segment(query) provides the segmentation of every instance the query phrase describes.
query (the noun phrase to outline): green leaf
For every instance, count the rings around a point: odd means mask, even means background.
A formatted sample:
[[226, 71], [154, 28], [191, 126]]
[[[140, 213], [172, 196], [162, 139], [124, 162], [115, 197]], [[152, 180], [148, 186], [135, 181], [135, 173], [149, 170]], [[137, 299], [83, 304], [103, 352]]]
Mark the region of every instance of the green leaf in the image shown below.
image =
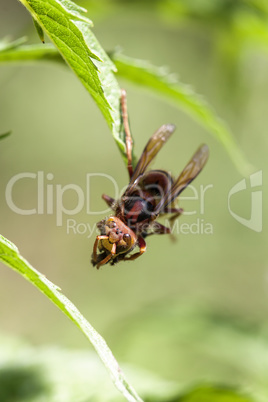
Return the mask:
[[[59, 401], [59, 395], [61, 395], [60, 401], [65, 402], [87, 401], [114, 402], [123, 401], [124, 399], [110, 381], [101, 362], [93, 351], [85, 349], [70, 350], [55, 346], [31, 346], [23, 340], [9, 336], [4, 336], [0, 334], [0, 402], [15, 401], [14, 395], [24, 395], [23, 402], [52, 401]], [[136, 383], [140, 393], [146, 401], [160, 402], [173, 400], [178, 395], [181, 388], [174, 382], [166, 380], [155, 374], [139, 367], [127, 364], [126, 369]], [[64, 383], [64, 397], [62, 394], [62, 389]]]
[[69, 0], [19, 0], [28, 10], [38, 25], [48, 36], [58, 49], [64, 59], [88, 91], [92, 96], [105, 118], [121, 151], [124, 153], [125, 149], [120, 130], [120, 88], [114, 76], [115, 67], [93, 34], [90, 30], [92, 23], [84, 14], [85, 10]]
[[126, 379], [111, 351], [104, 340], [83, 316], [73, 304], [59, 291], [60, 289], [34, 268], [21, 256], [16, 246], [8, 240], [0, 235], [0, 261], [13, 269], [34, 285], [36, 287], [52, 302], [80, 329], [93, 345], [98, 354], [108, 371], [115, 385], [128, 401], [141, 401], [141, 399]]
[[22, 37], [14, 41], [9, 41], [11, 40], [7, 37], [6, 37], [1, 40], [0, 41], [0, 54], [3, 52], [11, 50], [13, 50], [19, 47], [27, 41], [27, 39], [26, 37]]
[[242, 174], [246, 175], [253, 171], [253, 167], [246, 160], [234, 137], [226, 125], [216, 114], [203, 98], [196, 94], [193, 89], [178, 81], [174, 75], [168, 74], [165, 68], [156, 67], [145, 61], [131, 58], [116, 52], [110, 55], [117, 68], [119, 76], [143, 87], [152, 90], [158, 94], [165, 97], [166, 99], [182, 109], [192, 117], [198, 121], [218, 139], [225, 148], [236, 167]]
[[0, 63], [8, 63], [12, 62], [17, 63], [22, 63], [26, 62], [30, 63], [38, 61], [54, 61], [59, 62], [66, 65], [65, 61], [61, 56], [57, 49], [51, 44], [47, 44], [43, 45], [39, 44], [29, 45], [16, 45], [18, 44], [26, 42], [21, 40], [25, 38], [22, 38], [14, 42], [8, 43], [5, 41], [0, 41]]
[[[153, 66], [145, 61], [133, 59], [118, 53], [113, 53], [110, 55], [117, 68], [118, 75], [143, 87], [152, 90], [169, 101], [178, 106], [204, 126], [208, 130], [222, 143], [233, 162], [237, 168], [242, 174], [246, 175], [252, 172], [253, 168], [245, 158], [234, 137], [226, 125], [216, 114], [203, 98], [195, 93], [190, 87], [178, 81], [174, 76], [167, 73], [166, 69]], [[62, 62], [62, 59], [55, 48], [48, 44], [46, 45], [33, 45], [29, 46], [23, 45], [14, 49], [0, 51], [0, 62], [24, 62], [46, 60], [51, 61]], [[119, 87], [110, 91], [113, 87], [109, 84], [113, 79], [113, 74], [110, 69], [107, 62], [107, 72], [106, 79], [107, 87], [105, 91], [110, 102], [113, 107], [111, 111], [114, 121], [113, 135], [123, 155], [125, 156], [124, 136], [120, 129], [120, 123], [119, 100], [120, 94]], [[99, 54], [102, 57], [107, 54], [102, 50]], [[106, 63], [104, 63], [103, 71], [105, 71]]]
[[33, 17], [33, 22], [39, 37], [42, 43], [45, 43], [44, 34], [44, 32], [42, 28], [34, 18]]
[[197, 387], [184, 395], [182, 398], [178, 398], [177, 402], [254, 402], [250, 397], [244, 396], [234, 389], [223, 386], [207, 385]]
[[11, 134], [11, 131], [1, 134], [0, 135], [0, 140], [1, 140], [7, 137]]

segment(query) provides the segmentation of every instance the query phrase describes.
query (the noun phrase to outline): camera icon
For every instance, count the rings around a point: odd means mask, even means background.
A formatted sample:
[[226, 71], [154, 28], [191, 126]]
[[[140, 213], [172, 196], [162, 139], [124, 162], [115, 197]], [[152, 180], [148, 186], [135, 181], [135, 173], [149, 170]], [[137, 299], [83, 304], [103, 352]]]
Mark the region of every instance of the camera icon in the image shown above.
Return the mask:
[[[228, 209], [230, 213], [238, 222], [252, 230], [256, 232], [262, 232], [262, 190], [251, 191], [251, 211], [249, 219], [244, 218], [232, 211], [230, 204], [231, 197], [239, 192], [247, 189], [246, 179], [243, 179], [236, 184], [235, 184], [229, 192], [228, 197]], [[262, 186], [262, 171], [257, 172], [249, 176], [250, 181], [250, 185], [251, 189]]]

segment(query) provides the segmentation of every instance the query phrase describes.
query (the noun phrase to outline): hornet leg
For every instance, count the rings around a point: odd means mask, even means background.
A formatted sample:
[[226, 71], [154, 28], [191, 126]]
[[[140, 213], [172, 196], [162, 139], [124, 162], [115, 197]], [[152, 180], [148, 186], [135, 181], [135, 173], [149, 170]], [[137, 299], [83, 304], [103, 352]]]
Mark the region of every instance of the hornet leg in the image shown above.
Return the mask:
[[121, 111], [123, 122], [124, 129], [125, 133], [126, 149], [126, 153], [128, 165], [127, 166], [129, 174], [130, 179], [131, 178], [133, 174], [132, 155], [132, 150], [133, 142], [131, 134], [129, 125], [127, 109], [126, 92], [123, 88], [121, 91]]

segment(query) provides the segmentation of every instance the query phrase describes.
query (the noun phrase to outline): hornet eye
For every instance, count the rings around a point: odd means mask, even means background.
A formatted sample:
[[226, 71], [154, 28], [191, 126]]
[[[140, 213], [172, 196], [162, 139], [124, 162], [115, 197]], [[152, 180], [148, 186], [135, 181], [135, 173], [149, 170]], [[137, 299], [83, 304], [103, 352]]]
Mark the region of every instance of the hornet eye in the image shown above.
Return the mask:
[[131, 235], [129, 234], [124, 234], [123, 236], [123, 240], [127, 243], [129, 243], [131, 238]]

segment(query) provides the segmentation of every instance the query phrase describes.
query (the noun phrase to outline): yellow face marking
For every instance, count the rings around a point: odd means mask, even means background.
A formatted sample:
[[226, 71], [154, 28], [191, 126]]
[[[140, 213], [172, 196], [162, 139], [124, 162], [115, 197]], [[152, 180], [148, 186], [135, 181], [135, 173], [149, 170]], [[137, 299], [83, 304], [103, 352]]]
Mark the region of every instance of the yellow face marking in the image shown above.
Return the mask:
[[112, 251], [113, 243], [110, 243], [108, 239], [102, 239], [101, 242], [102, 247], [108, 251], [110, 252]]

